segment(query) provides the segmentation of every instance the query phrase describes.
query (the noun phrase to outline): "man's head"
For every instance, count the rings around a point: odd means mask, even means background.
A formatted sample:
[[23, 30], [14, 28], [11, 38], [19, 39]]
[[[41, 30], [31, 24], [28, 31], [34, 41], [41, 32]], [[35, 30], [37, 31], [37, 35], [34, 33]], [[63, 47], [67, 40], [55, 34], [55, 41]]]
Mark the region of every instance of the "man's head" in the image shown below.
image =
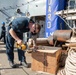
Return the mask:
[[5, 26], [5, 22], [2, 22], [2, 25]]
[[39, 33], [41, 28], [41, 26], [40, 25], [36, 23], [37, 24], [33, 24], [32, 27], [34, 31], [33, 33]]
[[20, 13], [22, 11], [19, 9], [17, 9], [17, 13]]
[[34, 34], [36, 34], [40, 32], [41, 26], [39, 24], [35, 23], [31, 23], [33, 22], [29, 23], [30, 28], [30, 32]]

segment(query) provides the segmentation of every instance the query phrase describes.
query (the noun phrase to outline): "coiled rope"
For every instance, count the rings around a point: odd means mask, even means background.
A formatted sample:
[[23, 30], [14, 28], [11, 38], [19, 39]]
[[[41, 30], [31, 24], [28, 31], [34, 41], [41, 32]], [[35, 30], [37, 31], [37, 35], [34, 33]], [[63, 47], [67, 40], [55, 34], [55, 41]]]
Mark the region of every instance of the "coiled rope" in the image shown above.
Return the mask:
[[76, 75], [76, 49], [70, 48], [68, 52], [68, 57], [66, 59], [65, 65], [64, 69], [60, 70], [57, 74], [58, 75]]

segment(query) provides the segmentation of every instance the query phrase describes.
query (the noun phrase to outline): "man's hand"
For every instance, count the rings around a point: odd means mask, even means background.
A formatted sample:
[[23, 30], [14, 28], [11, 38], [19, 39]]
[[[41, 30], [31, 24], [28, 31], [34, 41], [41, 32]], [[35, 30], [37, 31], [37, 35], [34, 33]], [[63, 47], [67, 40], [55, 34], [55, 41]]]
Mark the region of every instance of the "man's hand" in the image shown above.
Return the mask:
[[22, 40], [17, 40], [17, 44], [22, 45]]

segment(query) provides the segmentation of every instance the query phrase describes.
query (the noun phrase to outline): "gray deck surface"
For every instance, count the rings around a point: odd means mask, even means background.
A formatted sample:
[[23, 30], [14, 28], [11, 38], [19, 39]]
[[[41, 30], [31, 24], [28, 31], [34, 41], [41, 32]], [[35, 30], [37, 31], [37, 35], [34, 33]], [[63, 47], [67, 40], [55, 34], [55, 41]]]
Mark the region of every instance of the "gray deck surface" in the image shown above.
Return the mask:
[[[1, 41], [0, 44], [0, 75], [52, 75], [54, 74], [50, 74], [42, 72], [36, 72], [31, 70], [31, 66], [30, 68], [26, 68], [23, 66], [19, 66], [19, 68], [14, 68], [14, 69], [10, 67], [7, 59], [6, 50], [5, 46]], [[27, 53], [27, 51], [25, 54], [27, 62], [31, 64], [31, 60], [32, 62], [31, 57], [31, 53]], [[19, 64], [18, 57], [16, 49], [14, 52], [14, 55], [15, 59], [14, 57], [15, 61], [14, 59], [15, 63]]]

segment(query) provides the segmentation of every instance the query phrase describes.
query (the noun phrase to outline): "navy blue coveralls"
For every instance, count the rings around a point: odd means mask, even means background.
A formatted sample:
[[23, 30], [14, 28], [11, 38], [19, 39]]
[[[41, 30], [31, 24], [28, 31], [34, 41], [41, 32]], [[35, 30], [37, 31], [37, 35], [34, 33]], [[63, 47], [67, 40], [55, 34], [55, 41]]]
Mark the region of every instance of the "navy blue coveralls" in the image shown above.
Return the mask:
[[[10, 34], [9, 32], [10, 28], [12, 28], [20, 39], [23, 39], [23, 34], [24, 32], [28, 32], [29, 30], [29, 28], [27, 28], [29, 23], [28, 22], [27, 18], [23, 17], [19, 17], [21, 18], [14, 19], [12, 22], [12, 25], [10, 26], [8, 26], [8, 31], [6, 39], [6, 51], [8, 58], [9, 61], [13, 62], [14, 60], [14, 44], [15, 40], [13, 38]], [[26, 53], [22, 50], [18, 49], [18, 55], [19, 61], [23, 62], [26, 61], [24, 53]]]
[[6, 30], [5, 26], [2, 26], [1, 29], [2, 29], [1, 34], [0, 40], [1, 39], [3, 38], [4, 39], [4, 43], [6, 43], [6, 38], [5, 40], [6, 34]]

